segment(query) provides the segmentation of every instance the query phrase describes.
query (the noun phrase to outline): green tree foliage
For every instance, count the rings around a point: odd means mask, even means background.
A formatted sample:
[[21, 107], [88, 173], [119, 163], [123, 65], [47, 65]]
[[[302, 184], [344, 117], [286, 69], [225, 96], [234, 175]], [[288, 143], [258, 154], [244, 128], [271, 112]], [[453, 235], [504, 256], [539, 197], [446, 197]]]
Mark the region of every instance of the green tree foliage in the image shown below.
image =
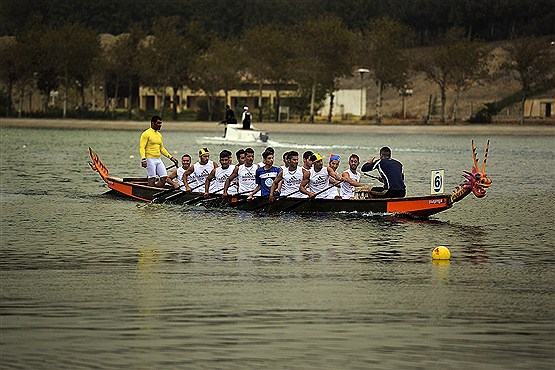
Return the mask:
[[480, 42], [467, 39], [461, 39], [454, 41], [450, 49], [451, 75], [451, 84], [456, 93], [453, 108], [452, 121], [456, 122], [458, 118], [458, 105], [460, 94], [470, 87], [487, 79], [489, 75], [488, 66], [489, 54], [486, 49], [482, 46]]
[[227, 102], [229, 91], [239, 87], [241, 78], [240, 73], [244, 68], [243, 60], [240, 56], [238, 44], [237, 40], [222, 40], [218, 38], [214, 38], [207, 50], [194, 60], [191, 69], [193, 83], [192, 88], [203, 90], [208, 97], [208, 119], [212, 121], [215, 110], [216, 95], [220, 90], [224, 90], [225, 100]]
[[403, 49], [412, 44], [410, 37], [412, 31], [404, 25], [387, 17], [379, 19], [370, 22], [370, 28], [362, 33], [359, 44], [361, 51], [361, 66], [370, 69], [376, 82], [377, 87], [376, 110], [376, 122], [381, 123], [381, 109], [383, 92], [390, 87], [400, 88], [407, 84], [407, 78], [409, 67], [409, 61]]
[[555, 60], [553, 53], [549, 48], [553, 48], [546, 40], [539, 38], [533, 38], [526, 37], [513, 40], [511, 44], [506, 49], [509, 56], [509, 62], [502, 66], [507, 70], [513, 72], [513, 77], [518, 81], [521, 86], [521, 124], [524, 124], [524, 103], [526, 99], [532, 92], [548, 83], [548, 78], [553, 79]]
[[17, 68], [18, 58], [18, 53], [17, 49], [18, 45], [15, 38], [5, 38], [0, 40], [0, 81], [5, 85], [6, 89], [4, 92], [7, 96], [6, 107], [2, 106], [3, 113], [7, 116], [11, 115], [13, 106], [12, 97], [14, 86], [19, 76]]
[[128, 32], [133, 24], [138, 24], [144, 29], [150, 27], [153, 19], [178, 15], [185, 23], [192, 21], [201, 21], [206, 32], [214, 32], [222, 38], [237, 37], [247, 29], [260, 25], [271, 24], [290, 27], [318, 14], [336, 15], [349, 29], [359, 31], [365, 28], [369, 19], [389, 17], [408, 25], [417, 31], [421, 45], [429, 45], [448, 29], [454, 27], [463, 27], [466, 35], [489, 41], [509, 38], [512, 34], [517, 33], [537, 36], [554, 34], [555, 7], [552, 0], [390, 0], [344, 0], [340, 1], [318, 0], [282, 0], [278, 1], [246, 0], [237, 1], [227, 0], [143, 0], [125, 1], [103, 0], [3, 0], [0, 4], [0, 35], [13, 35], [22, 29], [32, 15], [41, 15], [47, 26], [59, 27], [68, 22], [84, 24], [100, 33], [118, 34]]
[[344, 26], [340, 18], [333, 16], [323, 16], [316, 18], [310, 18], [298, 26], [290, 42], [296, 51], [293, 60], [294, 66], [293, 71], [295, 80], [299, 82], [303, 87], [300, 91], [306, 91], [309, 87], [311, 96], [310, 121], [314, 123], [314, 115], [315, 97], [319, 86], [323, 86], [330, 96], [330, 109], [328, 113], [328, 122], [330, 122], [333, 114], [333, 103], [337, 79], [350, 75], [352, 71], [353, 64], [355, 35]]
[[139, 48], [146, 35], [138, 26], [133, 26], [130, 32], [119, 36], [115, 43], [107, 48], [105, 55], [105, 66], [106, 78], [114, 82], [115, 86], [114, 98], [117, 102], [119, 96], [118, 94], [121, 83], [126, 83], [128, 90], [128, 117], [131, 117], [131, 111], [133, 106], [132, 101], [132, 95], [134, 84], [138, 79], [140, 65], [138, 56], [139, 52]]
[[[273, 85], [276, 92], [275, 110], [276, 114], [275, 120], [278, 121], [277, 115], [279, 111], [280, 99], [280, 91], [283, 85], [291, 79], [291, 71], [294, 66], [290, 63], [293, 59], [295, 51], [291, 46], [289, 33], [282, 27], [277, 27], [273, 25], [262, 25], [248, 29], [243, 36], [241, 43], [244, 51], [244, 55], [247, 65], [247, 69], [252, 75], [256, 83], [260, 85], [267, 82]], [[260, 114], [263, 108], [260, 106]]]
[[[445, 123], [446, 107], [446, 93], [448, 89], [453, 88], [457, 94], [455, 104], [457, 101], [460, 93], [473, 84], [479, 82], [487, 76], [487, 54], [484, 48], [477, 42], [468, 40], [462, 34], [461, 29], [453, 29], [446, 33], [440, 45], [432, 48], [430, 52], [426, 54], [418, 64], [417, 68], [426, 74], [427, 79], [437, 84], [440, 91], [441, 104], [440, 115], [440, 122]], [[453, 118], [456, 119], [456, 103]]]

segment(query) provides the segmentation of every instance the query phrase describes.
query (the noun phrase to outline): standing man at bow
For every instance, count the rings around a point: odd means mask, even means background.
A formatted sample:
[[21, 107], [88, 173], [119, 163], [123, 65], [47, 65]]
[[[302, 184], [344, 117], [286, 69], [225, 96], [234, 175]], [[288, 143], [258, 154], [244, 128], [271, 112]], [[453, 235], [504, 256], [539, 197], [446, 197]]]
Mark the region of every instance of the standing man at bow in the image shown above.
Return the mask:
[[[163, 187], [166, 181], [168, 175], [160, 156], [162, 154], [168, 158], [177, 166], [178, 160], [172, 156], [164, 146], [163, 143], [162, 135], [159, 131], [162, 125], [162, 118], [158, 116], [153, 116], [151, 119], [151, 126], [140, 135], [140, 146], [141, 166], [146, 168], [148, 181], [148, 185], [151, 186]], [[159, 181], [156, 183], [156, 176], [159, 176]]]

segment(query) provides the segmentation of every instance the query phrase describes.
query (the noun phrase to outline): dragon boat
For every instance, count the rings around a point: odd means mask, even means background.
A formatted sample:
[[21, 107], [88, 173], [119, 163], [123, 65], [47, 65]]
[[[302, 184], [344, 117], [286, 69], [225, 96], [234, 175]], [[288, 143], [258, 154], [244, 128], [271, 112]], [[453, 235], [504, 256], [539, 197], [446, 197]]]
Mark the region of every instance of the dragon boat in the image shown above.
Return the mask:
[[484, 197], [492, 182], [487, 176], [485, 171], [489, 145], [488, 140], [482, 165], [480, 169], [475, 147], [472, 141], [472, 154], [474, 164], [471, 171], [463, 171], [463, 182], [450, 194], [445, 194], [422, 196], [409, 196], [401, 198], [374, 198], [369, 195], [368, 189], [356, 189], [355, 194], [355, 199], [333, 199], [278, 197], [271, 201], [266, 197], [258, 197], [248, 200], [246, 195], [237, 195], [226, 197], [212, 193], [206, 198], [203, 193], [187, 192], [172, 188], [160, 188], [148, 186], [146, 178], [122, 178], [111, 175], [108, 169], [93, 150], [89, 148], [91, 160], [90, 167], [99, 174], [108, 187], [114, 192], [129, 198], [148, 203], [162, 203], [221, 208], [231, 208], [247, 211], [272, 212], [323, 213], [329, 212], [385, 214], [416, 218], [425, 218], [451, 208], [457, 202], [461, 200], [471, 193], [480, 198]]

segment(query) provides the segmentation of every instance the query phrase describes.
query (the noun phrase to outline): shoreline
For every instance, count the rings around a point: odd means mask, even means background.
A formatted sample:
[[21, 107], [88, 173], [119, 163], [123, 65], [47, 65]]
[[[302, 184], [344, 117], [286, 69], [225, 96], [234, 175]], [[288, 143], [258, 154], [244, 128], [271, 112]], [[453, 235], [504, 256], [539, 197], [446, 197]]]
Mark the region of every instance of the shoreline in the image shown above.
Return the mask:
[[[369, 124], [317, 123], [313, 124], [307, 123], [255, 123], [255, 128], [272, 133], [314, 133], [333, 134], [339, 132], [346, 132], [366, 134], [376, 133], [383, 134], [449, 134], [458, 135], [465, 134], [488, 135], [540, 135], [555, 136], [555, 126], [529, 125], [487, 124], [446, 124], [442, 125], [434, 124], [427, 125], [423, 124]], [[108, 121], [92, 120], [58, 119], [0, 118], [0, 129], [7, 128], [33, 128], [56, 129], [74, 129], [93, 130], [97, 129], [116, 130], [131, 130], [136, 131], [143, 130], [149, 127], [149, 122], [131, 121]], [[214, 122], [176, 122], [170, 121], [163, 124], [162, 131], [205, 132], [222, 132], [224, 127]]]

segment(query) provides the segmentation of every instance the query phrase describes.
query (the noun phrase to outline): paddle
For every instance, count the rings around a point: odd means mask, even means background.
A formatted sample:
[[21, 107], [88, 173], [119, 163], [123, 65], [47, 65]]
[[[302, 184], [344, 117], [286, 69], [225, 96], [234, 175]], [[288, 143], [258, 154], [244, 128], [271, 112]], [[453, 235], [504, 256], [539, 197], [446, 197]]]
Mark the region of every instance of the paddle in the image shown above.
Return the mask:
[[[275, 197], [274, 203], [281, 199], [286, 199], [292, 195], [300, 192], [301, 191], [300, 189], [287, 195]], [[249, 210], [251, 211], [255, 211], [265, 207], [273, 202], [268, 199], [268, 201], [258, 206], [251, 209]]]
[[[223, 190], [223, 188], [222, 188], [213, 193], [209, 193], [207, 198], [204, 194], [203, 194], [197, 197], [191, 199], [183, 203], [185, 205], [191, 205], [197, 202], [197, 201], [200, 203], [204, 200], [206, 201], [211, 199], [215, 196], [217, 195], [221, 195], [222, 194], [217, 194], [218, 192]], [[202, 199], [202, 198], [206, 198], [206, 199]]]
[[380, 182], [384, 182], [383, 181], [380, 177], [378, 177], [364, 173], [365, 172], [360, 172], [364, 175], [371, 178], [379, 180]]
[[180, 188], [180, 192], [176, 194], [173, 194], [167, 197], [166, 197], [164, 201], [167, 201], [176, 199], [190, 192], [194, 192], [192, 191], [194, 190], [204, 185], [205, 184], [200, 184], [196, 186], [190, 189], [192, 190], [188, 191], [182, 191]]
[[173, 164], [167, 167], [166, 166], [166, 170], [168, 170], [172, 168], [177, 166], [176, 163], [173, 163]]
[[305, 203], [309, 202], [310, 200], [314, 199], [319, 195], [327, 191], [333, 187], [345, 181], [345, 179], [341, 179], [341, 180], [334, 184], [316, 193], [315, 193], [313, 197], [304, 198], [302, 199], [298, 202], [280, 211], [282, 212], [286, 212], [298, 207]]
[[[238, 206], [245, 203], [250, 200], [247, 198], [243, 199], [241, 199], [233, 202], [233, 201], [228, 202], [226, 205], [229, 206]], [[232, 198], [237, 196], [242, 195], [249, 193], [251, 193], [253, 189], [247, 191], [231, 195], [229, 196], [232, 197]]]

